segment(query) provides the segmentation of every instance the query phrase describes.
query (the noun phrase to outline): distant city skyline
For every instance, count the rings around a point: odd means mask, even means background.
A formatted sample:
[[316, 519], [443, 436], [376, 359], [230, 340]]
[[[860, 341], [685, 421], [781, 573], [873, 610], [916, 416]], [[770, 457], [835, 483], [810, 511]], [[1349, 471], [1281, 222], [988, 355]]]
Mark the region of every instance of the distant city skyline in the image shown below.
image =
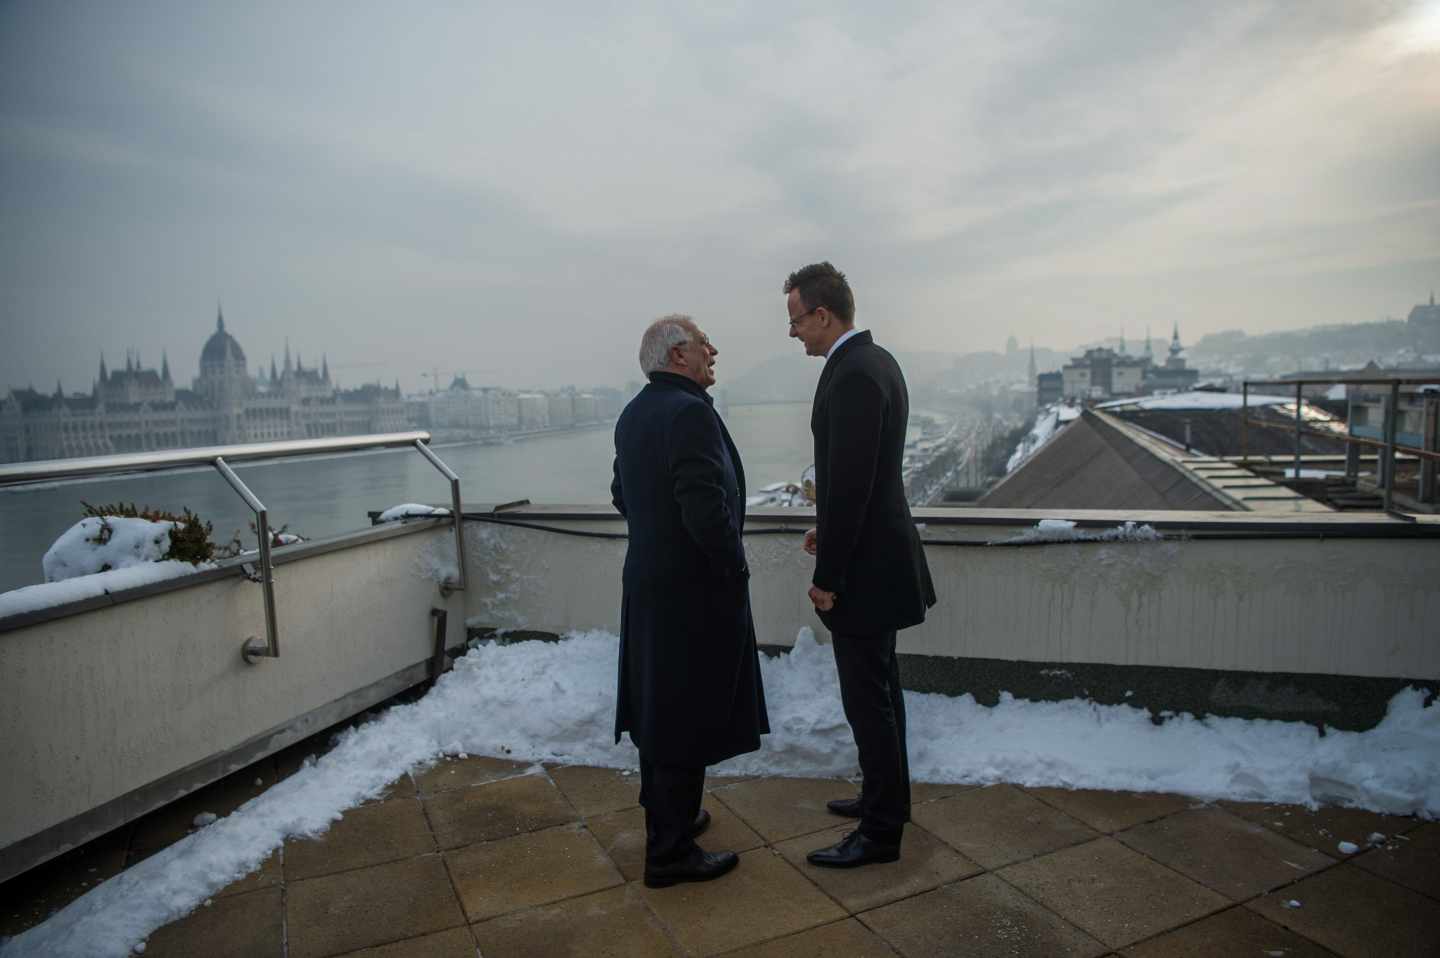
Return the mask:
[[720, 382], [798, 347], [785, 336], [782, 280], [799, 265], [827, 258], [851, 276], [861, 323], [897, 352], [1001, 351], [1007, 336], [1063, 348], [1178, 320], [1190, 344], [1217, 330], [1270, 331], [1401, 316], [1440, 282], [1440, 0], [1225, 0], [1204, 4], [1123, 0], [1064, 6], [1038, 0], [986, 0], [964, 5], [699, 6], [439, 7], [424, 16], [380, 2], [216, 5], [157, 0], [81, 5], [18, 0], [0, 6], [0, 327], [0, 384], [87, 389], [99, 358], [135, 348], [153, 364], [165, 347], [186, 382], [217, 300], [261, 360], [287, 337], [307, 357], [326, 354], [338, 379], [420, 386], [435, 365], [508, 387], [622, 383], [637, 377], [637, 339], [649, 319], [676, 310], [694, 315], [719, 347]]

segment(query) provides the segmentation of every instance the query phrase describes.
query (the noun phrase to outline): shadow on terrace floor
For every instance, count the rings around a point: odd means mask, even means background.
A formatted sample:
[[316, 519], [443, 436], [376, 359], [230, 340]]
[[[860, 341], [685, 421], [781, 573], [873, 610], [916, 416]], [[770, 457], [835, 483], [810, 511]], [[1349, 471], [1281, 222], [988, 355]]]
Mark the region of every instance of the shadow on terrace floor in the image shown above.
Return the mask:
[[[835, 841], [847, 826], [824, 811], [824, 800], [851, 793], [853, 785], [829, 779], [710, 779], [706, 803], [715, 820], [702, 845], [741, 851], [741, 867], [716, 882], [649, 891], [641, 883], [643, 827], [636, 775], [588, 767], [551, 767], [532, 775], [525, 764], [476, 757], [452, 760], [397, 782], [380, 799], [350, 811], [319, 840], [291, 840], [259, 870], [149, 938], [146, 956], [367, 956], [371, 958], [545, 955], [929, 956], [1434, 955], [1440, 936], [1440, 824], [1347, 810], [1198, 802], [1176, 796], [1032, 788], [919, 785], [901, 862], [843, 873], [816, 869], [803, 862], [806, 851]], [[2, 932], [17, 933], [94, 884], [184, 835], [202, 810], [224, 814], [292, 770], [317, 747], [312, 739], [5, 885]], [[1337, 849], [1341, 840], [1372, 848], [1347, 857]]]

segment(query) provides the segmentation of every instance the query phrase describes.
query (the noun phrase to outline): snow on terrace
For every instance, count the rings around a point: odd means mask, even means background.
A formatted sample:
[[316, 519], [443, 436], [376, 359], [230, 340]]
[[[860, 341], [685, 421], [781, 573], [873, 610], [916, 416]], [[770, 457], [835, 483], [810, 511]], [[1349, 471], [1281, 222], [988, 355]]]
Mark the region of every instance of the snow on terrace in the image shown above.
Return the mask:
[[[594, 631], [569, 635], [564, 641], [477, 646], [420, 701], [394, 707], [375, 720], [345, 733], [336, 748], [238, 809], [91, 890], [44, 923], [0, 945], [3, 958], [24, 955], [120, 956], [129, 953], [156, 929], [190, 912], [227, 884], [251, 872], [288, 837], [320, 835], [347, 809], [376, 796], [403, 773], [448, 755], [488, 755], [540, 762], [631, 768], [639, 764], [633, 746], [612, 743], [616, 636]], [[1387, 813], [1440, 815], [1440, 704], [1425, 705], [1423, 693], [1412, 688], [1396, 694], [1382, 723], [1367, 732], [1319, 731], [1302, 723], [1170, 715], [1158, 726], [1143, 709], [1082, 701], [1028, 702], [1004, 695], [995, 707], [980, 706], [971, 696], [905, 693], [911, 737], [910, 765], [916, 781], [1179, 792], [1204, 800], [1229, 799], [1303, 804], [1340, 803]], [[829, 776], [856, 774], [856, 755], [840, 703], [832, 652], [803, 628], [790, 655], [761, 660], [773, 731], [761, 750], [712, 768], [714, 774]]]

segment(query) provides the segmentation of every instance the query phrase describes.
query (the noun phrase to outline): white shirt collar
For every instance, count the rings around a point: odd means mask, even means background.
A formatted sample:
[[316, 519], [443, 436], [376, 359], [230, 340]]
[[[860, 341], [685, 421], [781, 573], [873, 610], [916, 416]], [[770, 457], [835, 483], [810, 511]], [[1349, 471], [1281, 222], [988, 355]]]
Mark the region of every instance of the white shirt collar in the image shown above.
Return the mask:
[[826, 354], [827, 361], [840, 346], [852, 337], [863, 331], [858, 328], [853, 328], [841, 336], [832, 346]]

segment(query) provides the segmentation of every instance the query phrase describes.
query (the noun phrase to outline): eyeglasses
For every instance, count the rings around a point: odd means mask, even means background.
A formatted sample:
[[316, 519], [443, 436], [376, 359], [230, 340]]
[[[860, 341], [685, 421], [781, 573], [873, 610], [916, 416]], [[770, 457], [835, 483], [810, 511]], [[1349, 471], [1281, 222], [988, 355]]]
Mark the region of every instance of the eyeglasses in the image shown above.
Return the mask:
[[817, 306], [801, 314], [789, 318], [788, 324], [791, 329], [795, 328], [801, 320], [823, 307]]

